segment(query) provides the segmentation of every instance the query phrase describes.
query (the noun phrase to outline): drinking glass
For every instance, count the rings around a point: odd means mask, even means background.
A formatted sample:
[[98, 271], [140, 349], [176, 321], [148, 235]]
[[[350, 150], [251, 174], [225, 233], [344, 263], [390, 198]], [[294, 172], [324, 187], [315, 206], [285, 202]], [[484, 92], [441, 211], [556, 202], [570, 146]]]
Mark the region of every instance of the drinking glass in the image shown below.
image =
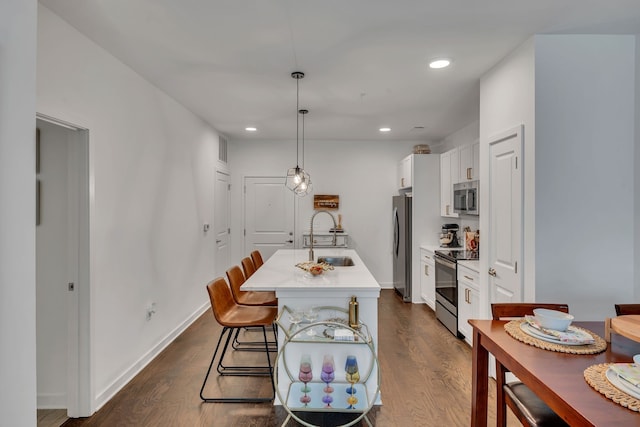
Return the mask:
[[329, 385], [335, 378], [335, 366], [334, 359], [332, 355], [324, 355], [321, 376], [321, 380], [327, 385], [322, 389], [326, 394], [324, 395], [322, 401], [326, 404], [325, 408], [330, 408], [333, 401], [331, 394], [335, 389]]
[[300, 401], [306, 406], [311, 400], [309, 396], [307, 395], [311, 390], [307, 383], [313, 379], [311, 356], [308, 354], [303, 354], [301, 357], [299, 369], [299, 374], [298, 379], [305, 384], [300, 390], [305, 394], [300, 397]]
[[[315, 322], [315, 321], [318, 317], [319, 314], [316, 308], [317, 307], [312, 306], [307, 308], [304, 312], [304, 316], [311, 324]], [[316, 334], [315, 333], [312, 328], [308, 328], [306, 332], [308, 336], [313, 336]]]
[[360, 380], [360, 375], [359, 371], [356, 357], [350, 354], [347, 358], [345, 366], [346, 379], [351, 385], [346, 390], [350, 395], [346, 402], [350, 405], [347, 409], [354, 409], [354, 405], [358, 402], [358, 399], [353, 395], [357, 392], [354, 385]]
[[294, 331], [297, 329], [297, 325], [301, 322], [303, 318], [303, 314], [302, 311], [296, 309], [292, 309], [289, 313], [289, 319], [292, 325], [292, 331]]

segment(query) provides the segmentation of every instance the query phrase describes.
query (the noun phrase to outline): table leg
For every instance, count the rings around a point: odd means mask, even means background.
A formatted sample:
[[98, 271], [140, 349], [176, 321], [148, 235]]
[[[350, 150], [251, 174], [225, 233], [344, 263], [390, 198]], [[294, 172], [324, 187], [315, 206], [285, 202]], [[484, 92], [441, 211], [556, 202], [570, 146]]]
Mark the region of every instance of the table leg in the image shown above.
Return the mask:
[[472, 377], [472, 402], [471, 427], [487, 427], [488, 397], [488, 364], [489, 360], [487, 348], [483, 348], [482, 337], [478, 330], [474, 327], [473, 332], [473, 342], [474, 344], [472, 354], [473, 354]]

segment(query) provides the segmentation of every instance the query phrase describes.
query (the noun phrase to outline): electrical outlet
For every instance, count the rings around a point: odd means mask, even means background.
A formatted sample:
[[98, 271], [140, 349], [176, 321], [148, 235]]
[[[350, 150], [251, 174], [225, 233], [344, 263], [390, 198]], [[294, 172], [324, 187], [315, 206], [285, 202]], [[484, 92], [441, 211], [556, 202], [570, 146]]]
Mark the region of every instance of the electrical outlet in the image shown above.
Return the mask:
[[156, 304], [157, 303], [153, 302], [147, 307], [146, 320], [149, 321], [156, 312]]

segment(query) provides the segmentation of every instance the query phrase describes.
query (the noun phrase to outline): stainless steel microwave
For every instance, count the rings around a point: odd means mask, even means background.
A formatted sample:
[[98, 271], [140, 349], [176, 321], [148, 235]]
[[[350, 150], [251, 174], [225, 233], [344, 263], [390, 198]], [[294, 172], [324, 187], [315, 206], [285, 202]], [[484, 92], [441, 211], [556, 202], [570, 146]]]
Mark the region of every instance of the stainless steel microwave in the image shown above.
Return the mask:
[[455, 213], [471, 215], [479, 215], [479, 180], [455, 184], [453, 185], [453, 199], [454, 211]]

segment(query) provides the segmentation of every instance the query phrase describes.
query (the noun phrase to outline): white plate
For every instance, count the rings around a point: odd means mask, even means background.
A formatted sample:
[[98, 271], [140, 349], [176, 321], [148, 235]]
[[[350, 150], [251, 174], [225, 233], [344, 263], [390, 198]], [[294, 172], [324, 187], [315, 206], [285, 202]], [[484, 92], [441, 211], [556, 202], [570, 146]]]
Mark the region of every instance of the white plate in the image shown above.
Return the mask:
[[610, 368], [608, 368], [606, 372], [606, 376], [608, 381], [615, 387], [621, 391], [637, 399], [640, 399], [640, 389], [627, 382], [619, 377], [617, 373]]
[[[556, 338], [545, 334], [537, 330], [531, 326], [526, 322], [522, 322], [520, 326], [521, 330], [529, 335], [547, 342], [558, 344], [573, 346], [587, 345], [593, 343], [568, 342], [559, 340]], [[581, 331], [579, 333], [583, 334]]]

